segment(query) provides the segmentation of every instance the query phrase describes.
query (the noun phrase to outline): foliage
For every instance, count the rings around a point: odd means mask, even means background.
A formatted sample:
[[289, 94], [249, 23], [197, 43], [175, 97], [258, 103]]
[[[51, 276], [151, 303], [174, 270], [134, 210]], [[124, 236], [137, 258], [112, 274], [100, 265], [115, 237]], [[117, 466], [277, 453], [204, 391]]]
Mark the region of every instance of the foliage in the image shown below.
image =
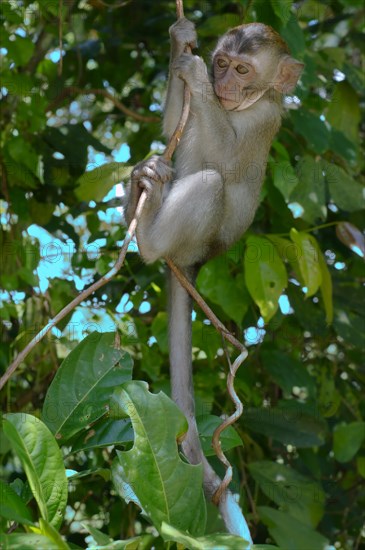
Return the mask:
[[[223, 433], [222, 444], [234, 468], [233, 488], [247, 517], [258, 550], [276, 544], [285, 550], [322, 549], [329, 543], [340, 550], [365, 547], [363, 520], [365, 467], [364, 376], [361, 353], [364, 344], [363, 277], [364, 238], [361, 232], [364, 186], [362, 149], [364, 93], [363, 5], [359, 0], [245, 0], [198, 2], [184, 0], [185, 14], [197, 23], [200, 53], [207, 60], [218, 35], [236, 24], [258, 20], [272, 25], [287, 41], [294, 56], [306, 64], [296, 95], [286, 99], [287, 115], [271, 150], [261, 203], [252, 228], [232, 250], [201, 268], [197, 287], [221, 320], [249, 345], [249, 357], [236, 375], [235, 387], [245, 405], [243, 416], [231, 431]], [[169, 56], [168, 26], [175, 20], [175, 2], [78, 0], [35, 2], [28, 0], [9, 0], [1, 5], [2, 45], [1, 116], [1, 293], [2, 332], [0, 360], [2, 372], [29, 340], [86, 285], [103, 275], [114, 262], [125, 234], [120, 207], [121, 182], [126, 182], [132, 166], [151, 152], [163, 150], [160, 120]], [[133, 246], [119, 275], [59, 324], [19, 368], [0, 396], [5, 411], [0, 449], [2, 462], [0, 544], [6, 548], [174, 548], [245, 548], [250, 546], [226, 534], [216, 509], [202, 500], [200, 467], [187, 465], [177, 453], [176, 441], [187, 427], [177, 407], [169, 399], [166, 298], [162, 264], [143, 266]], [[226, 363], [220, 337], [196, 307], [192, 329], [197, 411], [204, 449], [214, 468], [222, 472], [208, 445], [220, 416], [233, 410], [225, 388]]]

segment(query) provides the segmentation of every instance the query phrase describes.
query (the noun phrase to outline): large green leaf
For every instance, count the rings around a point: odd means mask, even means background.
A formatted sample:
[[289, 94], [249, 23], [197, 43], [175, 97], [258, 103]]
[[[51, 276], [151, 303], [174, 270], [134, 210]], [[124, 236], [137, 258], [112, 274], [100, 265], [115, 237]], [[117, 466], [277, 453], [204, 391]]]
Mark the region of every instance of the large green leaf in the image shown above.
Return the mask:
[[166, 523], [162, 523], [162, 535], [166, 541], [173, 541], [179, 543], [184, 548], [191, 550], [251, 550], [251, 544], [242, 538], [231, 534], [222, 534], [218, 533], [196, 538], [187, 533], [177, 529]]
[[360, 349], [364, 348], [365, 344], [364, 319], [363, 315], [359, 315], [350, 311], [344, 307], [338, 307], [335, 311], [333, 322], [334, 327], [338, 335], [342, 337], [347, 342], [354, 346], [356, 346]]
[[320, 118], [319, 114], [315, 114], [303, 108], [291, 113], [291, 117], [294, 123], [295, 130], [305, 138], [310, 148], [317, 154], [323, 154], [329, 147], [330, 132], [325, 124]]
[[187, 421], [174, 403], [162, 392], [156, 395], [149, 393], [145, 382], [129, 382], [124, 384], [122, 389], [116, 391], [121, 409], [130, 416], [135, 434], [134, 446], [130, 451], [117, 453], [118, 457], [112, 465], [113, 479], [118, 492], [125, 500], [135, 502], [151, 520], [157, 529], [161, 528], [163, 521], [196, 535], [203, 534], [205, 525], [205, 504], [202, 488], [202, 465], [193, 466], [184, 462], [179, 457], [176, 440], [187, 431]]
[[308, 298], [316, 293], [322, 282], [322, 272], [318, 257], [318, 246], [314, 237], [308, 233], [300, 232], [293, 228], [290, 231], [291, 240], [297, 245], [297, 263], [300, 271], [299, 275], [306, 289], [305, 294]]
[[355, 456], [365, 439], [365, 422], [353, 422], [348, 424], [342, 424], [335, 427], [333, 435], [334, 439], [333, 445], [333, 449], [336, 460], [340, 462], [348, 462]]
[[261, 519], [267, 526], [270, 534], [279, 546], [284, 550], [324, 550], [328, 544], [328, 540], [322, 535], [305, 524], [283, 512], [264, 506], [259, 506], [258, 511]]
[[0, 516], [12, 521], [19, 523], [28, 524], [32, 524], [32, 518], [31, 513], [29, 509], [26, 505], [24, 501], [14, 490], [10, 485], [0, 480]]
[[[287, 43], [293, 56], [301, 59], [306, 50], [306, 45], [304, 33], [299, 23], [295, 14], [291, 12], [285, 25], [281, 26], [280, 31], [281, 35]], [[290, 8], [288, 5], [289, 2], [285, 0], [279, 0], [283, 6], [281, 10], [282, 12], [288, 7], [290, 12]], [[257, 0], [257, 4], [258, 3], [265, 5], [269, 3], [265, 0]], [[271, 5], [278, 1], [276, 0], [271, 0]], [[283, 16], [281, 16], [281, 20], [283, 20]], [[268, 23], [272, 23], [270, 20]]]
[[44, 519], [40, 517], [39, 524], [40, 530], [42, 534], [49, 538], [50, 540], [56, 544], [59, 550], [69, 550], [70, 548], [63, 538], [61, 534], [57, 531], [53, 525], [49, 523]]
[[134, 435], [132, 427], [129, 419], [102, 419], [94, 424], [91, 429], [85, 432], [81, 432], [72, 445], [72, 452], [76, 452], [81, 450], [85, 450], [113, 445], [120, 445], [133, 441]]
[[109, 413], [112, 406], [111, 398], [114, 388], [131, 378], [132, 370], [132, 361], [129, 355], [120, 348], [118, 335], [114, 333], [102, 333], [94, 332], [86, 337], [66, 358], [59, 369], [47, 393], [43, 408], [42, 418], [54, 434], [63, 442], [103, 416]]
[[246, 284], [249, 291], [256, 304], [259, 306], [261, 314], [266, 322], [270, 320], [276, 312], [279, 306], [278, 301], [288, 281], [285, 265], [279, 256], [274, 245], [267, 239], [262, 237], [250, 236], [247, 240], [247, 246], [244, 259]]
[[51, 540], [47, 537], [41, 534], [27, 533], [16, 533], [8, 534], [0, 533], [0, 541], [2, 548], [12, 550], [60, 550], [60, 546], [55, 542]]
[[20, 413], [10, 413], [5, 415], [3, 427], [4, 431], [21, 462], [25, 472], [34, 497], [39, 507], [42, 517], [54, 527], [60, 527], [67, 501], [67, 481], [61, 452], [52, 434], [42, 421], [28, 414]]
[[197, 286], [200, 291], [214, 303], [220, 306], [227, 315], [239, 325], [241, 324], [242, 320], [248, 309], [249, 305], [249, 297], [246, 290], [244, 279], [240, 273], [234, 278], [229, 270], [229, 263], [224, 255], [210, 261], [201, 268], [197, 280]]
[[242, 419], [245, 427], [255, 432], [257, 432], [281, 442], [286, 445], [291, 444], [301, 448], [324, 445], [326, 435], [326, 422], [317, 415], [310, 414], [307, 410], [297, 404], [295, 409], [285, 407], [267, 408], [248, 408], [244, 413]]
[[305, 363], [303, 363], [295, 359], [286, 353], [274, 349], [272, 350], [267, 350], [263, 349], [260, 355], [265, 369], [269, 372], [273, 379], [283, 390], [288, 396], [292, 395], [294, 387], [305, 388], [309, 396], [314, 397], [316, 387], [314, 378], [309, 374]]
[[262, 490], [271, 500], [280, 506], [280, 510], [287, 513], [305, 523], [314, 527], [318, 524], [323, 515], [325, 496], [321, 486], [316, 482], [300, 474], [293, 469], [277, 463], [264, 460], [257, 462], [250, 463], [248, 467], [251, 474]]
[[321, 163], [308, 156], [304, 156], [298, 164], [296, 170], [299, 183], [294, 189], [290, 196], [290, 204], [298, 203], [302, 209], [300, 212], [300, 217], [309, 223], [314, 224], [316, 221], [325, 219], [327, 214], [325, 188], [325, 186]]
[[275, 14], [281, 21], [285, 26], [291, 18], [291, 9], [293, 1], [294, 0], [270, 0], [271, 2], [272, 7]]
[[356, 142], [358, 138], [358, 126], [361, 116], [360, 107], [357, 94], [347, 81], [343, 81], [336, 84], [329, 108], [328, 107], [326, 118], [331, 125], [345, 134], [351, 142]]
[[327, 161], [322, 160], [321, 164], [325, 174], [325, 178], [328, 184], [331, 197], [337, 206], [342, 209], [350, 212], [363, 209], [365, 205], [365, 187], [357, 182], [344, 170], [340, 167]]
[[277, 187], [282, 194], [286, 200], [288, 200], [292, 192], [298, 184], [299, 182], [298, 178], [290, 161], [283, 160], [273, 165], [274, 180], [273, 180], [275, 187]]

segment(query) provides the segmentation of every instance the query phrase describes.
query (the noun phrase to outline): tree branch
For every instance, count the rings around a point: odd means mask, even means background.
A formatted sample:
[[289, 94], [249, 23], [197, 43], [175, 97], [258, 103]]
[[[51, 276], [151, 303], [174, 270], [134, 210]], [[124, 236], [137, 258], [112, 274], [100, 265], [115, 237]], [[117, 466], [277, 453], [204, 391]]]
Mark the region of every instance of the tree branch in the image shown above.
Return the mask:
[[71, 86], [69, 87], [65, 87], [57, 97], [51, 102], [50, 102], [46, 108], [46, 112], [52, 111], [67, 97], [74, 95], [100, 95], [110, 100], [122, 112], [126, 115], [138, 121], [150, 123], [156, 123], [161, 121], [160, 117], [142, 115], [133, 111], [127, 107], [113, 95], [106, 90], [102, 89], [84, 89], [77, 87]]

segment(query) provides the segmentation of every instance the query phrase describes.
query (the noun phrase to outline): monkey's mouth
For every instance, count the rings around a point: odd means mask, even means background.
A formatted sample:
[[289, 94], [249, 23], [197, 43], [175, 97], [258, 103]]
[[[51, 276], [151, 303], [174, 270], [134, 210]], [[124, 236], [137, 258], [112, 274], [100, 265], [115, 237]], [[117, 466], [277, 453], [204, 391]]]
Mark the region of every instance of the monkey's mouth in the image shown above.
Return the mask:
[[221, 95], [217, 95], [217, 97], [222, 106], [227, 110], [233, 110], [237, 108], [240, 104], [242, 100], [237, 100], [237, 98], [233, 99], [229, 97], [226, 97]]
[[244, 103], [247, 107], [254, 103], [261, 98], [266, 89], [261, 89], [257, 87], [249, 86], [241, 88], [238, 92], [238, 90], [233, 91], [230, 89], [225, 90], [221, 88], [216, 90], [215, 89], [216, 95], [220, 103], [225, 110], [230, 111], [238, 110]]

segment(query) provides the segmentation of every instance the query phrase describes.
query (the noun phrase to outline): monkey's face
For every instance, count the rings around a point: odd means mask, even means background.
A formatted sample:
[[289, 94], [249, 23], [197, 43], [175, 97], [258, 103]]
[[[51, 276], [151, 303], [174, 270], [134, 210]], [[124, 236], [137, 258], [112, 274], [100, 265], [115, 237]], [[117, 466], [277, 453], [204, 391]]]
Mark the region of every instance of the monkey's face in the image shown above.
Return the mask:
[[271, 63], [268, 63], [267, 56], [262, 61], [257, 53], [254, 60], [252, 56], [242, 54], [238, 55], [231, 55], [223, 51], [218, 51], [215, 55], [213, 61], [213, 81], [214, 90], [223, 108], [230, 111], [243, 110], [257, 101], [272, 84], [272, 80], [275, 72]]
[[224, 53], [220, 53], [215, 56], [213, 62], [214, 90], [222, 106], [227, 110], [234, 110], [241, 105], [246, 96], [257, 78], [255, 68], [248, 61], [240, 56], [236, 57], [230, 56]]

